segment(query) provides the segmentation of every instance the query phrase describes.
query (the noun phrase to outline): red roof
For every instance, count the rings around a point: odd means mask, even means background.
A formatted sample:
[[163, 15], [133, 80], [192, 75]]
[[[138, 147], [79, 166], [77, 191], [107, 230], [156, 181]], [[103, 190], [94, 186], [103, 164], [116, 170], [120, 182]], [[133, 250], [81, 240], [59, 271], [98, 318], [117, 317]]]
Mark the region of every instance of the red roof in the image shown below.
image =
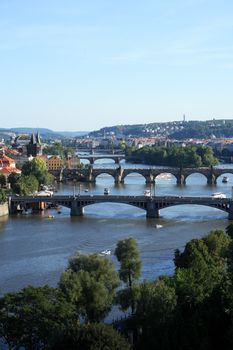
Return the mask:
[[18, 168], [3, 167], [4, 168], [0, 168], [0, 174], [7, 175], [11, 174], [12, 173], [16, 173], [21, 174], [21, 170], [17, 169]]

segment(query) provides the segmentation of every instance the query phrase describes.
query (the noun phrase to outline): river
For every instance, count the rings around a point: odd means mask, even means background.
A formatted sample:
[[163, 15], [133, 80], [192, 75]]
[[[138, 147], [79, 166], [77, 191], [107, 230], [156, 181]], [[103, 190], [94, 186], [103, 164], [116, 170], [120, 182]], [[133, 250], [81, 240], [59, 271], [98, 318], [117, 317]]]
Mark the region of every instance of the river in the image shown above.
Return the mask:
[[[191, 239], [200, 237], [208, 233], [211, 229], [220, 228], [224, 229], [228, 224], [227, 213], [207, 207], [184, 205], [167, 208], [162, 210], [160, 219], [146, 219], [146, 212], [137, 208], [126, 205], [110, 203], [87, 206], [83, 217], [70, 217], [70, 210], [62, 207], [60, 215], [56, 210], [51, 210], [37, 214], [21, 215], [0, 218], [0, 295], [12, 291], [16, 291], [30, 284], [36, 286], [47, 284], [55, 287], [62, 271], [66, 268], [68, 260], [76, 251], [91, 253], [109, 249], [114, 252], [118, 240], [131, 236], [137, 240], [143, 264], [142, 271], [142, 279], [153, 279], [162, 274], [171, 275], [174, 270], [173, 258], [175, 248], [183, 249], [185, 243]], [[223, 183], [220, 177], [216, 186], [209, 186], [205, 177], [199, 174], [194, 174], [188, 177], [186, 186], [181, 187], [176, 185], [175, 178], [167, 176], [158, 179], [152, 191], [158, 195], [204, 196], [217, 192], [224, 192], [229, 198], [233, 184], [233, 175], [227, 173], [227, 168], [233, 165], [225, 165], [229, 183]], [[127, 177], [124, 185], [115, 185], [112, 178], [108, 175], [99, 176], [95, 185], [82, 184], [70, 185], [59, 184], [57, 188], [59, 194], [78, 192], [83, 193], [88, 189], [89, 193], [103, 194], [104, 187], [109, 187], [112, 194], [128, 194], [141, 195], [147, 187], [144, 178], [136, 174]], [[107, 163], [97, 163], [96, 166], [114, 166]], [[142, 165], [122, 164], [126, 167], [139, 167]], [[118, 264], [113, 254], [107, 258]], [[156, 228], [156, 224], [162, 225], [162, 228]], [[47, 218], [51, 214], [54, 218]]]

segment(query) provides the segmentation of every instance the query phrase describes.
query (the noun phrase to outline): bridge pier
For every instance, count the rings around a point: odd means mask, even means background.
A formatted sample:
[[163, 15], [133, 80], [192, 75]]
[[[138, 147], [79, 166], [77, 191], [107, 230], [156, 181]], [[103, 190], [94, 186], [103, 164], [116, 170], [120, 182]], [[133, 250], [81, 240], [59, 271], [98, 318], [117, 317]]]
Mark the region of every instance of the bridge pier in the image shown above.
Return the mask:
[[182, 174], [178, 174], [176, 178], [177, 178], [177, 185], [185, 185], [186, 184], [186, 180], [184, 175]]
[[79, 207], [77, 201], [73, 200], [71, 204], [71, 207], [70, 216], [82, 216], [84, 212], [84, 208], [83, 207]]
[[231, 202], [229, 206], [228, 216], [228, 220], [233, 220], [233, 203]]
[[217, 183], [216, 178], [216, 177], [212, 172], [207, 178], [207, 184], [210, 185], [215, 185]]
[[148, 202], [147, 201], [146, 213], [146, 217], [149, 218], [159, 218], [160, 216], [160, 212], [158, 208], [156, 208], [156, 206], [154, 202], [152, 201]]
[[145, 176], [146, 180], [146, 184], [153, 184], [154, 182], [154, 178], [153, 174], [150, 173], [148, 176]]

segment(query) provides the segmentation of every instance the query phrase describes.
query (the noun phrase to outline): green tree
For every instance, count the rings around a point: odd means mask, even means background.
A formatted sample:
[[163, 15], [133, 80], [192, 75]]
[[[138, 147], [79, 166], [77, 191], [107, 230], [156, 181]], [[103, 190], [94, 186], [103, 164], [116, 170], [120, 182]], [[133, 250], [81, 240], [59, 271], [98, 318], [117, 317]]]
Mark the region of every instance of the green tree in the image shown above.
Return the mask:
[[15, 173], [11, 173], [8, 177], [8, 181], [10, 184], [11, 188], [13, 191], [14, 192], [18, 192], [15, 189], [15, 187], [19, 180], [21, 176], [20, 174]]
[[230, 223], [226, 228], [226, 232], [231, 239], [233, 239], [233, 223]]
[[181, 301], [190, 305], [194, 305], [203, 301], [206, 297], [210, 296], [214, 287], [220, 282], [226, 267], [228, 248], [229, 250], [230, 238], [221, 230], [210, 231], [210, 234], [201, 239], [194, 239], [187, 243], [183, 253], [179, 253], [178, 249], [175, 253], [175, 257], [174, 261], [176, 266], [175, 277], [176, 286], [178, 295]]
[[119, 275], [121, 280], [126, 284], [128, 292], [128, 298], [132, 301], [131, 305], [132, 313], [134, 313], [135, 307], [134, 297], [135, 291], [133, 288], [133, 284], [139, 279], [141, 272], [141, 267], [142, 263], [140, 257], [139, 251], [137, 245], [137, 243], [132, 237], [119, 241], [115, 250], [115, 254], [117, 259], [120, 263]]
[[40, 185], [41, 184], [47, 184], [52, 183], [53, 179], [53, 177], [48, 171], [44, 160], [40, 158], [33, 158], [32, 160], [25, 163], [22, 168], [22, 174], [26, 176], [33, 175], [36, 177]]
[[6, 192], [4, 189], [0, 189], [0, 203], [5, 203], [7, 201], [7, 197]]
[[33, 175], [25, 176], [23, 174], [15, 185], [15, 190], [21, 195], [30, 195], [37, 191], [39, 186], [39, 184], [37, 178]]
[[2, 174], [0, 174], [0, 187], [5, 187], [6, 185], [6, 177]]
[[70, 328], [65, 334], [63, 333], [58, 336], [56, 341], [50, 350], [72, 350], [76, 349], [85, 350], [130, 350], [130, 347], [127, 341], [115, 330], [111, 326], [103, 324], [95, 323], [88, 323], [90, 324], [79, 325], [77, 324]]
[[105, 317], [110, 310], [116, 294], [116, 289], [119, 283], [118, 275], [114, 269], [113, 264], [108, 260], [95, 254], [91, 254], [89, 255], [77, 253], [69, 262], [68, 268], [61, 276], [59, 287], [66, 297], [75, 305], [78, 315], [80, 315], [87, 321], [93, 321], [98, 322]]
[[30, 286], [17, 293], [9, 293], [0, 299], [0, 336], [11, 349], [18, 349], [22, 347], [28, 350], [45, 349], [48, 344], [51, 343], [58, 333], [63, 331], [67, 326], [67, 322], [74, 319], [74, 310], [71, 304], [66, 302], [66, 301], [58, 290], [47, 286], [36, 288]]
[[168, 335], [172, 326], [177, 303], [177, 298], [174, 283], [167, 277], [162, 277], [162, 276], [153, 282], [145, 281], [140, 285], [134, 321], [138, 329], [141, 328], [140, 345], [139, 349], [160, 349], [166, 348], [168, 349], [173, 348], [168, 340], [170, 340]]

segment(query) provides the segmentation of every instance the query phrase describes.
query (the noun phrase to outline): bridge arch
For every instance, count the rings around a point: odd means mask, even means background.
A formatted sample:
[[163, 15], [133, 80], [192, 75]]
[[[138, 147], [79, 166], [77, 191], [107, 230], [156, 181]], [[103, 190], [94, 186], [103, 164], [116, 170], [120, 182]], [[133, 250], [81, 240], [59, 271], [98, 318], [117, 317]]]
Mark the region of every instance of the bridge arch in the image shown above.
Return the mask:
[[[145, 183], [147, 179], [146, 179], [145, 175], [135, 169], [130, 170], [126, 169], [128, 170], [126, 172], [125, 170], [121, 178], [121, 182], [123, 183], [127, 182], [128, 184], [129, 180], [129, 179], [133, 179], [137, 178], [138, 181], [138, 178], [139, 177], [142, 181], [142, 183]], [[135, 181], [131, 181], [129, 182], [133, 182]], [[137, 180], [137, 184], [138, 182]]]
[[96, 183], [98, 178], [100, 179], [102, 176], [103, 178], [106, 177], [104, 178], [108, 177], [109, 179], [109, 176], [114, 183], [115, 179], [115, 174], [113, 172], [107, 171], [103, 169], [103, 171], [100, 170], [100, 171], [93, 174], [94, 183], [95, 181]]
[[198, 174], [198, 178], [202, 181], [200, 182], [206, 182], [204, 183], [208, 182], [208, 178], [204, 172], [200, 171], [196, 170], [198, 171], [194, 171], [188, 174], [185, 174], [184, 177], [184, 181], [187, 185], [191, 181], [191, 177], [197, 177]]
[[[190, 208], [191, 210], [191, 214], [192, 212], [193, 207], [197, 208], [201, 208], [200, 209], [201, 221], [204, 214], [205, 216], [205, 213], [203, 213], [203, 208], [209, 208], [213, 209], [213, 213], [216, 211], [223, 212], [227, 214], [229, 214], [229, 210], [228, 210], [227, 206], [220, 206], [218, 207], [213, 205], [203, 204], [195, 204], [189, 203], [191, 204], [185, 203], [178, 203], [174, 204], [170, 204], [162, 206], [159, 210], [167, 209], [177, 206], [175, 207], [180, 207], [180, 210], [182, 210], [181, 214], [182, 216], [186, 214], [185, 213], [187, 210], [187, 214], [190, 215]], [[193, 216], [196, 220], [197, 216], [197, 211], [195, 210]]]
[[173, 182], [177, 183], [178, 182], [178, 178], [177, 175], [176, 175], [171, 172], [163, 172], [156, 174], [154, 178], [155, 180], [155, 182], [162, 181], [164, 180]]
[[[83, 207], [86, 214], [86, 210], [87, 208], [87, 212], [91, 212], [95, 207], [99, 209], [94, 211], [94, 213], [102, 217], [104, 212], [104, 216], [108, 216], [108, 212], [106, 210], [106, 204], [109, 208], [110, 204], [112, 209], [118, 214], [116, 215], [120, 215], [121, 212], [125, 217], [125, 213], [127, 209], [127, 214], [128, 216], [128, 211], [132, 211], [132, 215], [138, 214], [143, 215], [145, 215], [145, 208], [141, 206], [141, 207], [137, 205], [132, 203], [118, 202], [114, 202], [104, 201], [104, 200], [98, 203], [89, 203], [84, 206]], [[112, 218], [112, 211], [110, 215]]]
[[229, 169], [224, 169], [227, 171], [222, 171], [221, 173], [217, 174], [216, 175], [216, 181], [218, 181], [224, 178], [222, 177], [225, 176], [229, 177], [230, 174], [230, 178], [232, 185], [233, 183], [233, 170]]

